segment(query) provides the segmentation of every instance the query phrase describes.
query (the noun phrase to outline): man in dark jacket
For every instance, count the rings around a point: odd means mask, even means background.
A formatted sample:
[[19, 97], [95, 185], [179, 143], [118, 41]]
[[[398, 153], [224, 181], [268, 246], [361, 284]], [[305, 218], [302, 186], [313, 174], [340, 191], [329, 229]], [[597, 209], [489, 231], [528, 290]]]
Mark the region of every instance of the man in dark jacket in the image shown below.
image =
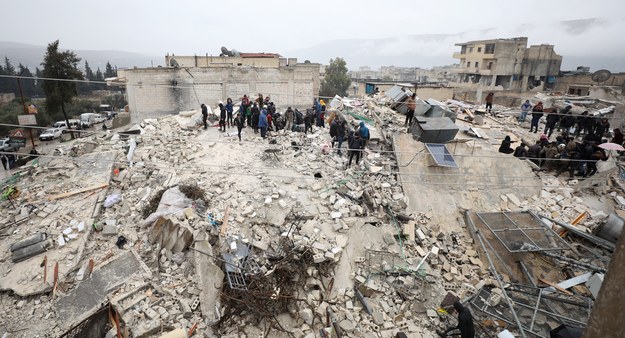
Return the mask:
[[560, 119], [560, 115], [555, 111], [548, 114], [546, 120], [545, 128], [543, 133], [547, 135], [549, 137], [551, 137], [556, 125]]
[[220, 115], [219, 126], [221, 131], [225, 132], [226, 130], [226, 117], [227, 115], [225, 106], [221, 102], [219, 103]]
[[251, 110], [252, 116], [251, 120], [253, 131], [254, 129], [254, 133], [258, 133], [258, 126], [260, 115], [260, 111], [256, 102], [255, 101]]
[[350, 133], [349, 140], [348, 145], [349, 143], [349, 154], [350, 154], [348, 163], [348, 167], [351, 166], [352, 161], [353, 157], [356, 157], [356, 163], [357, 165], [359, 161], [361, 156], [362, 150], [363, 149], [365, 145], [364, 141], [358, 133]]
[[[464, 307], [460, 302], [461, 301], [456, 301], [453, 305], [455, 309], [458, 313], [458, 326], [450, 328], [443, 332], [437, 330], [437, 334], [441, 337], [447, 337], [449, 332], [459, 329], [461, 338], [475, 338], [475, 330], [472, 316], [470, 310]], [[453, 333], [452, 333], [452, 335], [458, 335]]]
[[208, 112], [207, 107], [205, 104], [201, 104], [202, 116], [202, 120], [204, 125], [204, 129], [207, 129], [207, 124]]

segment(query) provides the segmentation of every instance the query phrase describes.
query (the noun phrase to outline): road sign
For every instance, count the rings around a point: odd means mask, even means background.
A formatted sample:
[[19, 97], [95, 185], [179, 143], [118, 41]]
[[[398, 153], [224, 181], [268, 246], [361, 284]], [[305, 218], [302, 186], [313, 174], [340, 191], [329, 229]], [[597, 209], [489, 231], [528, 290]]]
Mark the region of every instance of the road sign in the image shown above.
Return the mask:
[[25, 115], [18, 115], [18, 124], [21, 125], [37, 125], [36, 116], [37, 115], [32, 115], [29, 114]]
[[24, 132], [20, 129], [14, 129], [14, 130], [10, 132], [10, 138], [25, 138]]
[[21, 148], [25, 146], [26, 144], [26, 139], [24, 138], [19, 138], [9, 137], [9, 139], [8, 143], [9, 143], [11, 147]]

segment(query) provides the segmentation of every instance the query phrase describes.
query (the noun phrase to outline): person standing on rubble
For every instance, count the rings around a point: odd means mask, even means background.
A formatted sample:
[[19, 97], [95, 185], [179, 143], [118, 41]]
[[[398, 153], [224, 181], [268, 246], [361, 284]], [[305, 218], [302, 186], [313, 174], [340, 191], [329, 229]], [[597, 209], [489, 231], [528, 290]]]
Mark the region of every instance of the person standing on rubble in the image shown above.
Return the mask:
[[249, 99], [246, 94], [245, 94], [241, 100], [240, 110], [245, 117], [247, 109], [250, 106]]
[[416, 107], [416, 93], [413, 93], [411, 97], [408, 98], [406, 102], [407, 106], [407, 110], [405, 123], [405, 127], [411, 128], [409, 127], [411, 126], [413, 120]]
[[229, 128], [233, 126], [234, 126], [233, 115], [233, 111], [234, 107], [233, 102], [231, 98], [227, 98], [227, 101], [225, 107], [227, 114], [227, 119], [226, 121]]
[[225, 132], [226, 130], [226, 110], [222, 102], [219, 102], [220, 116], [219, 122], [220, 132]]
[[292, 131], [293, 128], [294, 112], [290, 106], [289, 106], [286, 111], [285, 114], [285, 129], [288, 131]]
[[370, 139], [370, 134], [369, 130], [366, 126], [364, 121], [361, 121], [359, 125], [358, 132], [358, 133], [360, 137], [363, 141], [363, 145], [362, 147], [364, 150], [365, 146], [367, 146]]
[[532, 106], [529, 100], [526, 100], [521, 106], [521, 113], [518, 119], [518, 122], [525, 122], [525, 120], [528, 114], [532, 108]]
[[546, 121], [543, 133], [547, 135], [549, 138], [552, 134], [556, 126], [556, 125], [560, 119], [560, 115], [554, 109], [554, 111], [548, 114], [546, 118]]
[[345, 137], [346, 129], [346, 121], [341, 119], [337, 119], [339, 120], [338, 125], [336, 140], [338, 142], [337, 149], [337, 153], [340, 157], [342, 154], [341, 150], [343, 141]]
[[251, 119], [251, 125], [254, 131], [254, 133], [258, 133], [258, 126], [260, 115], [260, 111], [256, 102], [255, 101], [251, 109], [252, 116]]
[[202, 119], [205, 131], [207, 128], [207, 122], [208, 114], [208, 110], [206, 105], [202, 103], [201, 106], [202, 115]]
[[349, 159], [347, 167], [350, 167], [352, 162], [352, 158], [356, 157], [356, 164], [358, 164], [360, 159], [362, 150], [364, 147], [364, 141], [359, 134], [352, 131], [349, 135], [348, 139], [349, 151]]
[[449, 333], [455, 330], [459, 331], [459, 335], [463, 338], [475, 338], [475, 329], [472, 315], [469, 309], [463, 306], [460, 301], [456, 301], [453, 305], [454, 309], [458, 312], [458, 325], [454, 327], [449, 328], [444, 331], [435, 330], [440, 337], [446, 337], [449, 335], [458, 335], [458, 333], [454, 333], [450, 334]]
[[260, 128], [260, 133], [262, 138], [265, 139], [267, 134], [267, 130], [269, 125], [268, 123], [266, 106], [263, 106], [263, 108], [260, 115], [258, 125], [259, 130]]
[[306, 110], [306, 114], [304, 117], [305, 130], [304, 131], [306, 135], [309, 130], [312, 134], [312, 131], [313, 133], [312, 126], [315, 116], [315, 114], [313, 110], [309, 108], [309, 109]]
[[530, 128], [530, 132], [532, 132], [537, 133], [538, 129], [538, 125], [541, 117], [544, 115], [543, 110], [543, 106], [542, 102], [539, 102], [533, 107], [532, 112], [532, 118]]
[[485, 100], [486, 104], [486, 108], [485, 108], [488, 113], [492, 113], [492, 107], [494, 94], [493, 92], [489, 92], [486, 97]]
[[241, 113], [239, 112], [236, 117], [234, 121], [235, 126], [236, 125], [238, 133], [237, 135], [239, 140], [240, 143], [241, 141], [241, 134], [242, 130], [244, 127], [245, 123], [245, 119]]

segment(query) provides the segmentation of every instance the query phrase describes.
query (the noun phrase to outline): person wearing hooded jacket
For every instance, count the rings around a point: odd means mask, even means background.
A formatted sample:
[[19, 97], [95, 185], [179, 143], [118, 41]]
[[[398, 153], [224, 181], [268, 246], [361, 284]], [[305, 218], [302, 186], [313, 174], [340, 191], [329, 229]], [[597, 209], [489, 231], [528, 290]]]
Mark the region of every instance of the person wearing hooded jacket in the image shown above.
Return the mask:
[[366, 127], [365, 122], [361, 121], [359, 125], [358, 132], [358, 133], [360, 137], [363, 141], [364, 143], [363, 148], [368, 144], [370, 137], [370, 133], [368, 128]]
[[261, 137], [264, 139], [266, 138], [267, 130], [269, 125], [268, 122], [267, 115], [267, 111], [265, 107], [263, 107], [259, 119], [258, 126], [260, 130]]
[[[475, 338], [475, 329], [472, 315], [469, 309], [463, 306], [460, 301], [456, 301], [453, 305], [454, 309], [458, 312], [458, 325], [454, 327], [449, 328], [445, 331], [441, 331], [437, 330], [437, 334], [441, 337], [447, 337], [449, 333], [455, 330], [460, 331], [460, 338]], [[458, 335], [457, 333], [451, 335]]]

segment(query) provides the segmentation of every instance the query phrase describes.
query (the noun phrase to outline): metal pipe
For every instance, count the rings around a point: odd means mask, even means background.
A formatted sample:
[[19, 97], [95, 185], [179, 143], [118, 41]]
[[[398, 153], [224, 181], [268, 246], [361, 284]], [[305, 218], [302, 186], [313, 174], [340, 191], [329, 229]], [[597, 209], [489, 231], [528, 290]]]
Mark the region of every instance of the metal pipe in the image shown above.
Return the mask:
[[533, 277], [523, 262], [524, 261], [518, 261], [519, 264], [523, 273], [524, 273], [526, 277], [534, 287], [537, 287], [537, 283], [534, 281]]
[[500, 287], [513, 316], [517, 326], [519, 328], [521, 336], [524, 338], [528, 338], [527, 337], [520, 321], [513, 307], [512, 300], [508, 297], [504, 284], [497, 273], [492, 260], [488, 252], [485, 247], [481, 234], [477, 229], [473, 223], [470, 217], [470, 210], [467, 210], [465, 213], [466, 218], [471, 229], [476, 235], [479, 240], [481, 246], [484, 251], [490, 266]]
[[598, 237], [580, 231], [571, 225], [553, 219], [542, 214], [538, 214], [539, 216], [557, 224], [562, 227], [570, 231], [576, 235], [596, 244], [597, 245], [609, 250], [613, 252], [615, 250], [615, 246], [613, 243], [604, 240]]
[[578, 261], [567, 257], [547, 252], [539, 252], [539, 253], [558, 260], [564, 261], [574, 266], [591, 269], [591, 270], [602, 273], [606, 273], [608, 271], [605, 269], [591, 264], [580, 262]]

